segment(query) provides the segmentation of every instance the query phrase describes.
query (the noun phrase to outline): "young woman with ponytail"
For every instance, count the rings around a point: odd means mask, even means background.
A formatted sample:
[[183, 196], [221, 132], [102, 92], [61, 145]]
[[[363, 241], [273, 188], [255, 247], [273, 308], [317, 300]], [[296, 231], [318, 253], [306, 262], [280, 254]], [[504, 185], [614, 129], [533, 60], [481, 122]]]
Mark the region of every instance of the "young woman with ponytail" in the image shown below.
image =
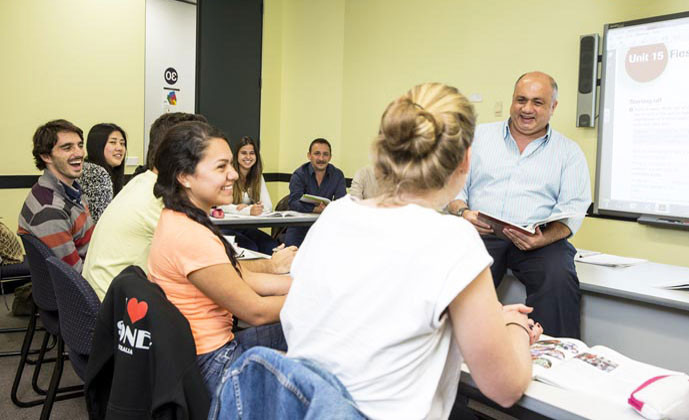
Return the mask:
[[[158, 223], [151, 246], [148, 263], [150, 280], [160, 285], [169, 299], [189, 321], [197, 348], [198, 362], [210, 393], [214, 395], [223, 372], [244, 350], [256, 344], [286, 350], [280, 325], [276, 323], [291, 281], [288, 276], [256, 273], [241, 269], [233, 249], [208, 217], [211, 207], [230, 203], [237, 174], [232, 165], [233, 157], [227, 140], [220, 131], [202, 122], [185, 122], [175, 126], [168, 131], [154, 159], [158, 174], [153, 194], [162, 199], [165, 207]], [[233, 315], [255, 327], [233, 334]]]
[[379, 133], [373, 145], [374, 167], [381, 195], [363, 201], [347, 196], [330, 204], [311, 229], [292, 265], [294, 282], [280, 317], [289, 348], [288, 357], [310, 359], [327, 368], [343, 383], [362, 412], [369, 418], [448, 418], [455, 399], [461, 363], [466, 361], [478, 386], [485, 395], [506, 407], [516, 402], [532, 379], [529, 346], [543, 331], [526, 316], [532, 309], [522, 305], [503, 307], [497, 299], [489, 267], [492, 261], [474, 227], [463, 219], [441, 212], [463, 187], [466, 179], [475, 124], [474, 108], [457, 89], [438, 83], [430, 83], [416, 86], [389, 105], [382, 116]]

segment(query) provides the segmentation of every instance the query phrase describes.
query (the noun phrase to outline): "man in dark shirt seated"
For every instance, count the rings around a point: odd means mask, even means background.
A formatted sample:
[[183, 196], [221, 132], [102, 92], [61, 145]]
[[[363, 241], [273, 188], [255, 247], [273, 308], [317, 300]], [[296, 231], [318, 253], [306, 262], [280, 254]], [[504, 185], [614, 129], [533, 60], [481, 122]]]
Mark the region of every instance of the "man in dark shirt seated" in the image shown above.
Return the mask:
[[[289, 209], [306, 213], [321, 213], [325, 208], [327, 204], [322, 203], [317, 205], [300, 201], [303, 194], [311, 194], [333, 200], [343, 197], [346, 193], [346, 186], [343, 172], [329, 163], [332, 156], [330, 143], [325, 138], [317, 138], [311, 142], [307, 156], [310, 161], [297, 168], [291, 176], [290, 182]], [[287, 246], [292, 245], [300, 246], [308, 231], [309, 227], [289, 227], [286, 232], [285, 242]]]

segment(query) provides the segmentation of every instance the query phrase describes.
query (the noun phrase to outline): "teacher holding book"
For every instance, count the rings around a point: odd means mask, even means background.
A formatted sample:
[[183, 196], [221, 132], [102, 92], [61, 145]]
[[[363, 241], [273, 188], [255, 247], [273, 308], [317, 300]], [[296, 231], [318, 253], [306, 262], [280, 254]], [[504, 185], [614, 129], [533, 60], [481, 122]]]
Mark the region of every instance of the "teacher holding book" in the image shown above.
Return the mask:
[[[462, 191], [448, 207], [450, 212], [471, 222], [480, 234], [494, 262], [491, 268], [493, 279], [497, 288], [508, 268], [525, 285], [527, 295], [526, 304], [534, 307], [533, 318], [542, 324], [546, 333], [553, 336], [580, 337], [580, 303], [581, 293], [573, 259], [576, 251], [566, 239], [573, 235], [582, 224], [583, 216], [591, 202], [589, 172], [584, 154], [576, 143], [553, 129], [548, 123], [557, 105], [558, 86], [552, 76], [539, 72], [523, 74], [516, 82], [508, 121], [478, 125], [475, 135], [471, 168]], [[579, 214], [577, 216], [554, 221], [543, 228], [536, 227], [533, 234], [525, 233], [513, 227], [505, 227], [496, 233], [487, 221], [480, 220], [479, 211], [519, 225], [526, 226], [559, 214]]]

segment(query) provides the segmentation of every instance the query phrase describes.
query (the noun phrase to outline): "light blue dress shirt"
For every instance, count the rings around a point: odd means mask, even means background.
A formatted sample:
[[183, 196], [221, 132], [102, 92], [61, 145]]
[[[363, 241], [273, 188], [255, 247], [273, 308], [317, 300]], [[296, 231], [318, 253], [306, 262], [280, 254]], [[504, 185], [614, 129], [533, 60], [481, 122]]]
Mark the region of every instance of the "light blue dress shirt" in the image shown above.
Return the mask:
[[[457, 198], [466, 202], [470, 209], [484, 211], [505, 220], [522, 225], [531, 224], [557, 213], [577, 212], [585, 213], [591, 202], [590, 180], [588, 167], [584, 154], [577, 144], [549, 126], [545, 136], [532, 141], [521, 154], [509, 128], [508, 121], [483, 124], [477, 127], [472, 147], [471, 166], [464, 189]], [[584, 221], [582, 217], [562, 220], [574, 234]]]

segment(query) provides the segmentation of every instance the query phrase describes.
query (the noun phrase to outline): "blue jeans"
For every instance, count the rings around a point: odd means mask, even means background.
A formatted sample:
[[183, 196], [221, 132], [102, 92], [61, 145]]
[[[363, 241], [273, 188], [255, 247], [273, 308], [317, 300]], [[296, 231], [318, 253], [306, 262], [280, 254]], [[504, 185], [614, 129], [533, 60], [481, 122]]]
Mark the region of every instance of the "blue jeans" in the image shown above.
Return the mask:
[[304, 240], [309, 230], [309, 227], [290, 227], [286, 229], [285, 238], [285, 245], [290, 246], [294, 245], [295, 246], [300, 247]]
[[273, 350], [262, 347], [256, 347], [249, 350], [239, 357], [225, 373], [212, 403], [208, 419], [269, 419], [273, 420], [288, 419], [321, 419], [360, 420], [365, 418], [357, 408], [351, 396], [342, 383], [332, 374], [314, 362], [304, 359], [291, 359]]
[[270, 235], [258, 229], [238, 229], [220, 228], [224, 235], [234, 235], [236, 243], [241, 247], [247, 249], [263, 253], [268, 255], [272, 255], [272, 250], [279, 245], [277, 241], [273, 239]]
[[197, 356], [197, 363], [204, 381], [211, 396], [215, 396], [219, 384], [225, 372], [229, 366], [247, 350], [256, 346], [262, 346], [284, 351], [288, 349], [280, 323], [272, 324], [248, 328], [235, 333], [235, 338], [220, 348], [211, 352], [203, 354]]

